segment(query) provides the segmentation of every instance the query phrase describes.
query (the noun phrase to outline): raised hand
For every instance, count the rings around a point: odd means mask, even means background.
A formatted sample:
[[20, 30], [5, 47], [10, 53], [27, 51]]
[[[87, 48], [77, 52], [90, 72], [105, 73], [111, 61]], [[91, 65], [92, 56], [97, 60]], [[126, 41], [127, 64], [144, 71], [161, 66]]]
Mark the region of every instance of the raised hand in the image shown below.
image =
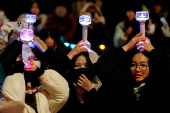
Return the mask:
[[126, 52], [134, 48], [139, 41], [144, 41], [148, 38], [142, 36], [143, 33], [140, 33], [138, 34], [130, 40], [127, 44], [122, 47], [124, 50]]
[[82, 39], [84, 40], [79, 41], [77, 45], [66, 55], [71, 59], [76, 55], [81, 52], [85, 52], [89, 50], [83, 46], [88, 46], [88, 44], [86, 43], [82, 43], [85, 42], [86, 39]]
[[144, 42], [136, 45], [141, 47], [139, 49], [139, 50], [142, 49], [147, 50], [145, 51], [149, 52], [154, 49], [155, 49], [152, 44], [151, 45], [150, 39], [146, 38], [147, 39], [141, 42]]

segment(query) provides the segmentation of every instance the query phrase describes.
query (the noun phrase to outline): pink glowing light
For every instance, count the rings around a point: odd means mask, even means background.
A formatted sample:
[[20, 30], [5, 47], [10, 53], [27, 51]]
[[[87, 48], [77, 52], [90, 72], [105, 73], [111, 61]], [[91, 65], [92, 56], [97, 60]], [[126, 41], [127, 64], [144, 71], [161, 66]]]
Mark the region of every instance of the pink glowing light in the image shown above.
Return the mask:
[[34, 32], [30, 29], [22, 29], [20, 32], [20, 36], [21, 40], [26, 41], [31, 41], [34, 37]]
[[29, 64], [28, 65], [24, 65], [24, 69], [27, 68], [31, 67], [33, 65]]

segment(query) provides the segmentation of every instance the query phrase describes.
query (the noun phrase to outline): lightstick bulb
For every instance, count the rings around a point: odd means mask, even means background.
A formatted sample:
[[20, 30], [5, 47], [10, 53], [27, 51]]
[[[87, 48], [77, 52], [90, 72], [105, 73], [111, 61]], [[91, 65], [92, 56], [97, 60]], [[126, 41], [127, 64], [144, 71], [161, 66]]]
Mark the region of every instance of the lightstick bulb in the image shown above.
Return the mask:
[[20, 36], [21, 40], [26, 41], [26, 42], [31, 41], [34, 37], [34, 32], [30, 29], [22, 29], [20, 32]]
[[146, 11], [138, 11], [137, 13], [136, 11], [136, 16], [135, 17], [138, 22], [144, 22], [149, 19], [149, 13]]
[[28, 23], [32, 24], [36, 22], [36, 15], [31, 14], [27, 14], [25, 17], [25, 21]]
[[88, 15], [83, 15], [79, 17], [79, 23], [83, 26], [89, 26], [87, 25], [91, 24], [91, 17]]

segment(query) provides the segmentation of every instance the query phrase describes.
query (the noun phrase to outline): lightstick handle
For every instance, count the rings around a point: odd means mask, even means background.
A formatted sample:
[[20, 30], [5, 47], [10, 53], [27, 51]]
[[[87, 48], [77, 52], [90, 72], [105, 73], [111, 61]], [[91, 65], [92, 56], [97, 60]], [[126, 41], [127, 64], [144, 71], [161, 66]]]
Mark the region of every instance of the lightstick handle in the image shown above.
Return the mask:
[[34, 30], [33, 29], [33, 24], [29, 23], [28, 24], [28, 29]]
[[[141, 35], [145, 37], [145, 22], [140, 22], [140, 33], [144, 33]], [[143, 52], [144, 50], [145, 49], [140, 49], [139, 52]], [[137, 50], [138, 49], [143, 46], [137, 46]], [[140, 41], [139, 41], [138, 43], [144, 43]]]
[[145, 22], [140, 22], [140, 34], [142, 31], [143, 34], [141, 35], [145, 37]]
[[24, 42], [22, 45], [22, 58], [25, 65], [28, 65], [29, 58], [32, 56], [32, 51], [30, 47], [29, 48], [29, 43], [28, 42]]
[[88, 31], [87, 27], [88, 29], [88, 26], [83, 26], [82, 33], [82, 39], [86, 39], [87, 41], [87, 35]]

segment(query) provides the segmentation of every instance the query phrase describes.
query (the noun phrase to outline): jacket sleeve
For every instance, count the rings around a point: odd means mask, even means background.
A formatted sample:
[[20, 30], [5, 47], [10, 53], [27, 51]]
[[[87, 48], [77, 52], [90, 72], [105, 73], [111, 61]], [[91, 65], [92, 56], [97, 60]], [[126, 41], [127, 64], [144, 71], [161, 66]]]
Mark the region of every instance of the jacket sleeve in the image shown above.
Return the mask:
[[0, 55], [0, 61], [3, 66], [5, 75], [8, 76], [9, 73], [12, 67], [16, 61], [17, 57], [21, 54], [22, 50], [22, 42], [20, 41], [14, 40], [16, 41], [12, 41], [14, 42], [10, 44]]
[[49, 108], [51, 112], [51, 113], [55, 113], [57, 112], [64, 106], [68, 99], [69, 95], [69, 91], [68, 82], [57, 72], [53, 70], [49, 69], [44, 71], [46, 72], [45, 73], [39, 77], [40, 81], [40, 82], [43, 87], [48, 93], [48, 98], [47, 96], [49, 103]]
[[67, 55], [60, 56], [58, 53], [49, 48], [48, 47], [47, 51], [44, 52], [42, 56], [41, 63], [42, 63], [42, 67], [40, 68], [47, 69], [52, 69], [58, 72], [62, 75], [66, 73], [66, 72], [69, 68], [71, 60], [67, 57]]
[[25, 107], [24, 103], [25, 101], [25, 82], [23, 74], [19, 73], [15, 73], [15, 74], [8, 76], [6, 78], [4, 82], [3, 86], [2, 90], [3, 89], [2, 93], [3, 97], [1, 98], [0, 99], [0, 113], [24, 113]]
[[4, 40], [5, 39], [0, 38], [0, 55], [2, 53], [5, 47]]

